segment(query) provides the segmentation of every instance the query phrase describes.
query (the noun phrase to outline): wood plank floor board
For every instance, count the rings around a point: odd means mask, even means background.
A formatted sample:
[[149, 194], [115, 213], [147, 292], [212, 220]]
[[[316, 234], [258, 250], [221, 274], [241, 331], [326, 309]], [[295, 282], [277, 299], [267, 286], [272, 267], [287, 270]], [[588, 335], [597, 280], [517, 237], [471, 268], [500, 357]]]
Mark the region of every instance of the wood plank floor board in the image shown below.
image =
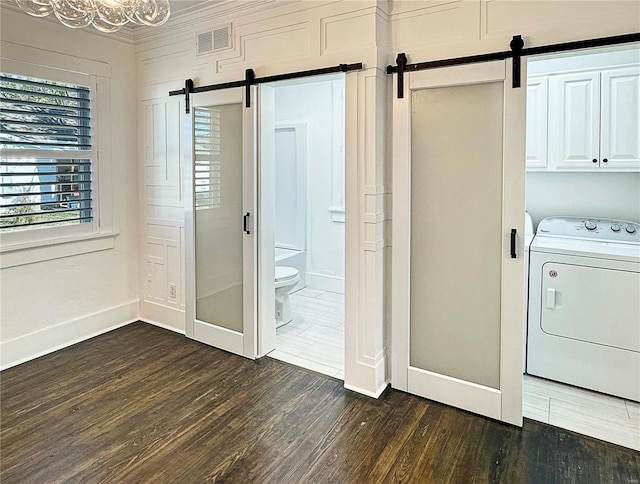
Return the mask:
[[406, 482], [414, 483], [527, 482], [537, 483], [592, 482], [638, 483], [640, 479], [640, 456], [638, 452], [530, 420], [520, 429], [390, 389], [378, 401], [343, 389], [343, 382], [268, 358], [252, 361], [212, 348], [181, 336], [143, 323], [138, 322], [0, 373], [0, 479], [3, 484], [56, 482], [111, 483], [165, 482], [296, 483], [328, 482], [351, 483]]

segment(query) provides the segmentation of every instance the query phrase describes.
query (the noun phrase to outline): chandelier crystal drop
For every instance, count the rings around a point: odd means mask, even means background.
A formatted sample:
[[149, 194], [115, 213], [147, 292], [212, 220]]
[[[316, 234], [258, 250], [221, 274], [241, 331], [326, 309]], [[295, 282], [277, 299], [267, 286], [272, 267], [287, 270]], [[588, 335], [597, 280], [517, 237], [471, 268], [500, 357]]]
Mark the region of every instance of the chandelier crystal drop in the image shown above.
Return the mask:
[[91, 25], [100, 31], [108, 33], [117, 31], [124, 25], [128, 23], [151, 26], [159, 26], [165, 23], [170, 15], [170, 7], [169, 0], [16, 0], [17, 5], [27, 14], [37, 17], [44, 17], [53, 13], [58, 20], [64, 25], [71, 28], [82, 28]]

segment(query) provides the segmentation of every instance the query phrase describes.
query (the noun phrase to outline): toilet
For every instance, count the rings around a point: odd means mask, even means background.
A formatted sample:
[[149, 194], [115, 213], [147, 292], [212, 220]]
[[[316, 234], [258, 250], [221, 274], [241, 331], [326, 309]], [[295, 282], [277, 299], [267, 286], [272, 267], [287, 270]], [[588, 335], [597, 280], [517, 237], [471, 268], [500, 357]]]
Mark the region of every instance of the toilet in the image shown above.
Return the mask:
[[275, 310], [276, 328], [288, 323], [292, 320], [289, 293], [300, 280], [299, 271], [294, 267], [275, 267]]

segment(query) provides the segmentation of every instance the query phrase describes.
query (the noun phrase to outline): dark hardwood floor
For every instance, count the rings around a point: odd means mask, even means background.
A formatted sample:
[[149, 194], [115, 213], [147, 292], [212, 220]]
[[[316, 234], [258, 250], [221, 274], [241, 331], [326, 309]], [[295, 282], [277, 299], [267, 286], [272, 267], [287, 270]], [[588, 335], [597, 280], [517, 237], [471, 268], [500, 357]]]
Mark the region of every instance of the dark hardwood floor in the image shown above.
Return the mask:
[[300, 483], [323, 482], [348, 483], [405, 482], [428, 483], [523, 482], [638, 483], [640, 479], [640, 453], [526, 419], [522, 430], [390, 389], [378, 401], [344, 390], [342, 382], [267, 358], [253, 362], [198, 343], [176, 334], [142, 323], [136, 323], [8, 370], [1, 373], [0, 479], [3, 484], [59, 482], [108, 483], [169, 482]]

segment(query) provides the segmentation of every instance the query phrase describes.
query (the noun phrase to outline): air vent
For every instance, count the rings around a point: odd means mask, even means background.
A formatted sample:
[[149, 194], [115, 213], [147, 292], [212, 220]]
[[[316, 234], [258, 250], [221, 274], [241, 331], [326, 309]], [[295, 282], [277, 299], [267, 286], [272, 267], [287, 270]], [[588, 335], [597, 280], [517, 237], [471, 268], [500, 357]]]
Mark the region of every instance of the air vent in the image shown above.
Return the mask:
[[231, 42], [231, 24], [227, 24], [227, 25], [203, 32], [197, 33], [197, 55], [201, 55], [205, 54], [229, 49], [232, 47]]
[[213, 42], [212, 31], [206, 31], [208, 32], [199, 33], [197, 36], [197, 53], [198, 55], [209, 52], [213, 51]]

